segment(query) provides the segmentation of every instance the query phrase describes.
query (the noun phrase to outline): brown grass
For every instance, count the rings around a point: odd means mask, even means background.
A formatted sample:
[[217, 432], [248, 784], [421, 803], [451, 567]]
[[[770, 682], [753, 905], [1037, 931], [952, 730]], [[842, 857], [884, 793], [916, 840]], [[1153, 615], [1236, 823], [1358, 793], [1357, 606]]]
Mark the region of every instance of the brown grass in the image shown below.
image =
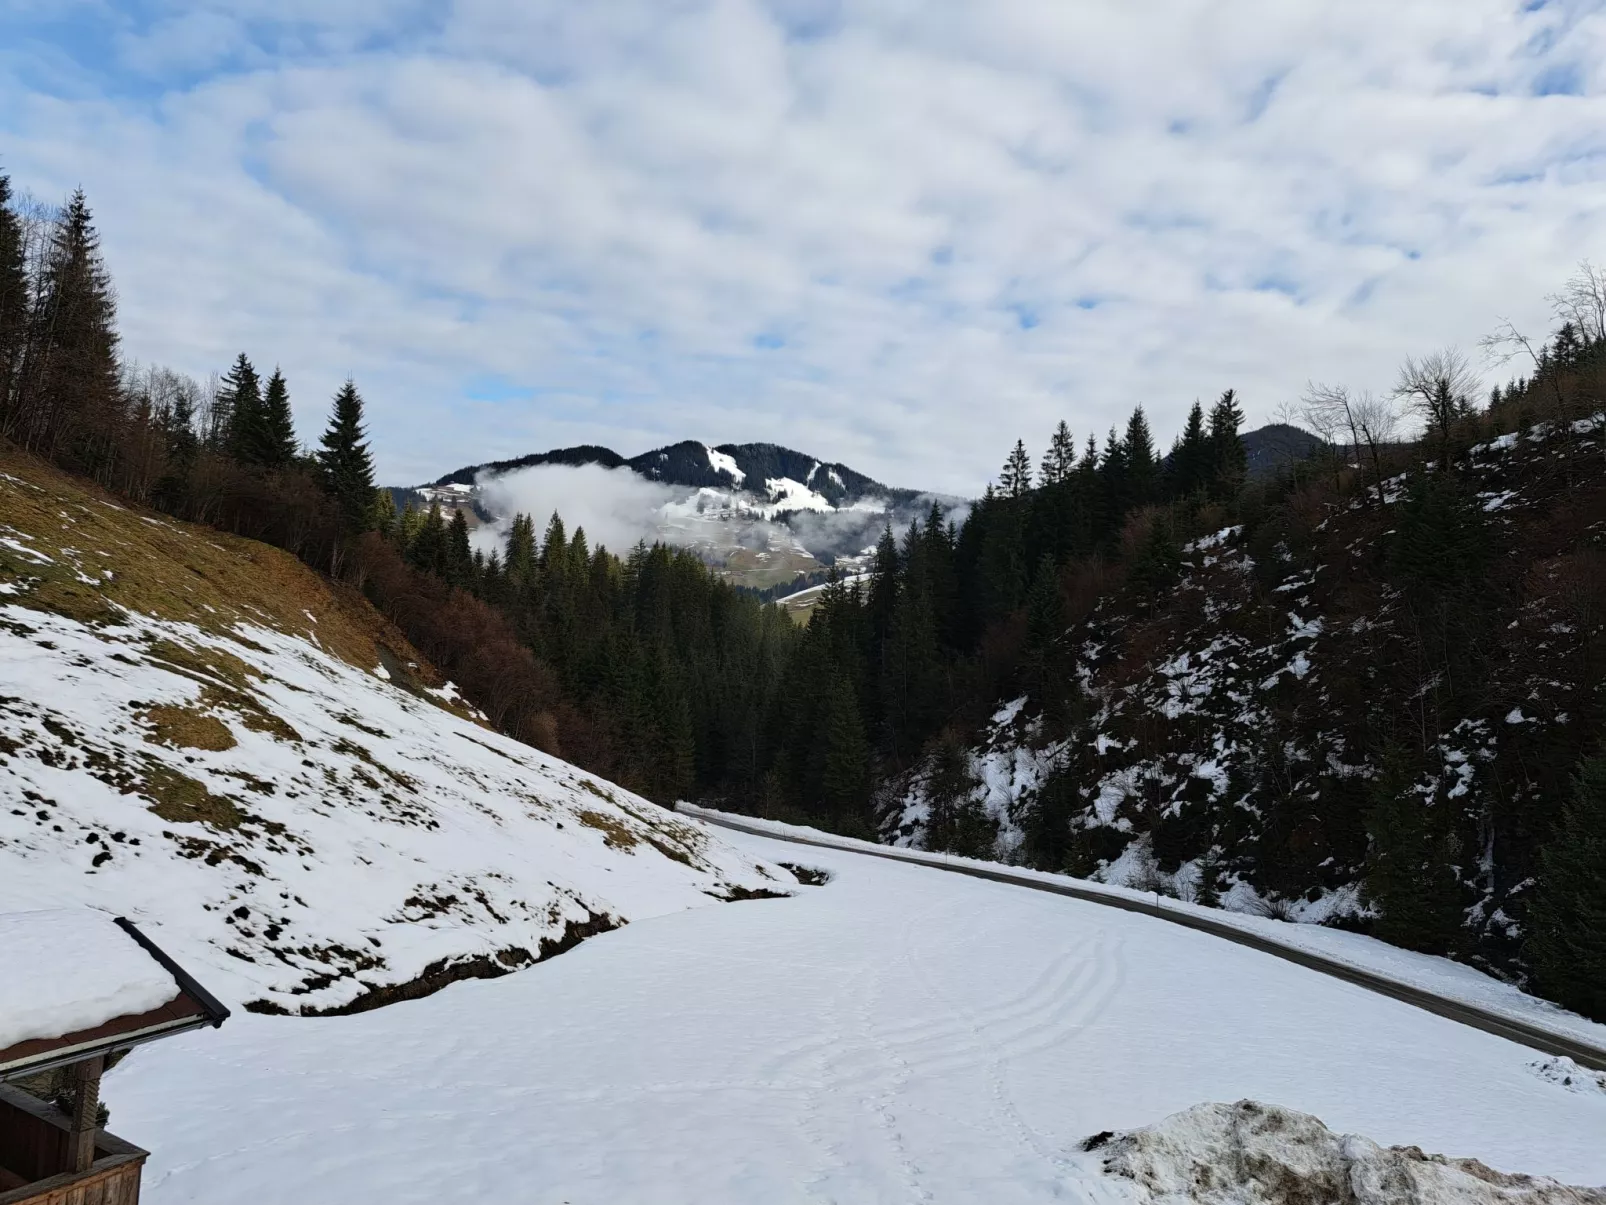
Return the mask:
[[329, 653], [365, 671], [380, 663], [379, 647], [385, 647], [404, 663], [416, 661], [423, 685], [439, 686], [442, 679], [425, 660], [355, 589], [323, 579], [285, 551], [127, 505], [0, 440], [0, 528], [12, 528], [26, 544], [53, 559], [44, 565], [0, 545], [0, 581], [24, 587], [11, 601], [94, 625], [116, 624], [120, 608], [163, 619], [185, 622], [251, 646], [231, 629], [246, 622], [315, 641]]
[[203, 784], [152, 759], [143, 768], [138, 787], [139, 792], [151, 801], [149, 810], [162, 819], [175, 823], [203, 823], [219, 831], [230, 831], [238, 828], [245, 817], [230, 800], [210, 793]]
[[623, 851], [633, 850], [640, 840], [637, 834], [615, 818], [591, 810], [582, 810], [577, 813], [577, 819], [584, 825], [603, 832], [607, 847]]
[[190, 748], [221, 752], [234, 747], [237, 743], [230, 729], [216, 717], [199, 708], [170, 705], [157, 705], [144, 710], [138, 715], [151, 729], [145, 739], [151, 742], [177, 748]]

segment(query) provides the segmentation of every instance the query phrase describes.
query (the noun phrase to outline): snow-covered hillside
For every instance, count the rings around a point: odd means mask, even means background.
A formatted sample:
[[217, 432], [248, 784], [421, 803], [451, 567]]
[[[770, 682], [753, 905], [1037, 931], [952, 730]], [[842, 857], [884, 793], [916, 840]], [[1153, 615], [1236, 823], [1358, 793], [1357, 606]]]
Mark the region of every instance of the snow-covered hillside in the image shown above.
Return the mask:
[[78, 903], [133, 917], [225, 999], [262, 1011], [321, 1012], [359, 1008], [427, 992], [461, 975], [493, 975], [527, 965], [582, 938], [636, 919], [796, 886], [796, 881], [647, 802], [484, 727], [362, 600], [338, 596], [290, 557], [264, 546], [130, 512], [36, 466], [8, 462], [0, 499], [0, 912]]
[[[1450, 834], [1469, 941], [1492, 964], [1510, 963], [1537, 853], [1582, 752], [1595, 746], [1595, 694], [1606, 505], [1605, 421], [1598, 416], [1564, 425], [1542, 423], [1480, 442], [1459, 459], [1453, 479], [1476, 517], [1487, 555], [1474, 596], [1489, 615], [1477, 638], [1477, 693], [1451, 706], [1447, 670], [1422, 652], [1423, 622], [1390, 566], [1399, 528], [1414, 516], [1408, 492], [1434, 476], [1433, 466], [1384, 481], [1385, 507], [1367, 489], [1338, 494], [1320, 482], [1251, 526], [1226, 526], [1180, 547], [1174, 581], [1154, 597], [1112, 589], [1063, 637], [1069, 668], [1057, 702], [1075, 696], [1074, 721], [1056, 728], [1043, 722], [1041, 700], [1004, 699], [967, 751], [968, 796], [997, 826], [996, 857], [1015, 861], [1056, 771], [1067, 791], [1051, 804], [1062, 849], [1054, 869], [1192, 899], [1210, 862], [1224, 906], [1312, 922], [1365, 923], [1370, 913], [1360, 889], [1370, 839], [1363, 819], [1382, 768], [1385, 736], [1425, 751], [1422, 771], [1401, 787]], [[930, 803], [930, 765], [886, 785], [882, 835], [891, 843], [924, 847]]]
[[[254, 1015], [138, 1051], [106, 1081], [116, 1131], [154, 1150], [145, 1181], [149, 1205], [317, 1205], [380, 1200], [396, 1205], [474, 1198], [618, 1205], [839, 1205], [1183, 1201], [1164, 1192], [1192, 1157], [1231, 1151], [1229, 1128], [1185, 1112], [1202, 1103], [1254, 1099], [1318, 1118], [1333, 1131], [1577, 1184], [1606, 1184], [1606, 1092], [1561, 1078], [1533, 1051], [1293, 965], [1140, 915], [918, 867], [735, 835], [750, 859], [799, 861], [831, 873], [831, 881], [778, 900], [676, 913], [608, 935], [520, 976], [455, 986], [424, 1001], [313, 1025]], [[1218, 1162], [1223, 1201], [1255, 1205], [1354, 1199], [1322, 1194], [1319, 1174], [1340, 1163], [1325, 1130], [1279, 1110], [1287, 1135], [1249, 1148], [1314, 1174], [1274, 1179], [1275, 1164]], [[1488, 1193], [1384, 1198], [1489, 1205], [1507, 1198]], [[1147, 1140], [1089, 1139], [1154, 1126]], [[1551, 1200], [1598, 1203], [1601, 1192]], [[1349, 1162], [1369, 1154], [1351, 1141]]]

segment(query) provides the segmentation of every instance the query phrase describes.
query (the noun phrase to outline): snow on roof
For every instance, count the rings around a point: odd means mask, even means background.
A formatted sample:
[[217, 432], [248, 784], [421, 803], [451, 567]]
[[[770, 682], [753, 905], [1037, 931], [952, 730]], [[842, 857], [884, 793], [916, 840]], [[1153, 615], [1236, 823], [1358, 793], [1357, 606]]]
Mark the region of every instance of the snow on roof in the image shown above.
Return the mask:
[[174, 978], [106, 914], [86, 907], [0, 914], [0, 1051], [28, 1040], [54, 1038], [96, 1027], [114, 1019], [148, 1012], [174, 999], [181, 991]]

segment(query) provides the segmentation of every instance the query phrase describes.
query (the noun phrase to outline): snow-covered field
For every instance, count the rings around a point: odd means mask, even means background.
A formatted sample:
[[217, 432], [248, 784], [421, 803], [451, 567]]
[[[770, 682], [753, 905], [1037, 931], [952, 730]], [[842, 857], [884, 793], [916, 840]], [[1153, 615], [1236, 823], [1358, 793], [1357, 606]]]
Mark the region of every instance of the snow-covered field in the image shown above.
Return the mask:
[[1465, 964], [1400, 948], [1366, 935], [1315, 924], [1288, 921], [1203, 906], [1111, 884], [935, 852], [883, 846], [806, 827], [681, 804], [682, 814], [706, 817], [786, 838], [822, 843], [850, 851], [861, 848], [880, 856], [936, 865], [968, 865], [1044, 884], [1071, 883], [1084, 892], [1154, 907], [1157, 913], [1192, 915], [1377, 975], [1574, 1039], [1579, 1039], [1606, 1052], [1606, 1024], [1597, 1023]]
[[1252, 1098], [1313, 1114], [1334, 1130], [1586, 1185], [1606, 1183], [1606, 1094], [1593, 1081], [1565, 1083], [1527, 1049], [1269, 957], [1157, 921], [1051, 895], [838, 852], [731, 835], [752, 858], [824, 867], [833, 881], [788, 898], [690, 910], [639, 922], [514, 976], [456, 984], [431, 997], [345, 1018], [234, 1017], [227, 1025], [136, 1051], [107, 1081], [115, 1131], [155, 1151], [145, 1174], [148, 1205], [473, 1201], [743, 1205], [782, 1203], [1137, 1201], [1134, 1183], [1103, 1174], [1100, 1153], [1079, 1150], [1088, 1135], [1145, 1126], [1202, 1102]]

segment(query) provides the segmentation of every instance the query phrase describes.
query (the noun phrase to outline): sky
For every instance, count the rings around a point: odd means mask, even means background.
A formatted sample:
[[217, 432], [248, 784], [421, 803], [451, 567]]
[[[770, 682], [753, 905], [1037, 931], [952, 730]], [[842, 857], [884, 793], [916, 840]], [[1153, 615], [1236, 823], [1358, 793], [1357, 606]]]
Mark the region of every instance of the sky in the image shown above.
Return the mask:
[[668, 441], [779, 442], [909, 488], [976, 494], [1020, 437], [1037, 458], [1055, 422], [1100, 436], [1141, 403], [1166, 443], [1193, 402], [1234, 386], [1254, 426], [1317, 380], [1386, 390], [1403, 356], [1476, 341], [1504, 319], [1540, 333], [1550, 324], [1546, 300], [1582, 258], [1606, 259], [1606, 0], [1147, 0], [442, 0], [3, 0], [0, 4], [0, 169], [41, 199], [86, 189], [118, 288], [125, 355], [205, 376], [244, 352], [287, 373], [303, 438], [313, 438], [346, 375], [363, 390], [382, 479], [413, 484], [470, 463], [592, 441], [630, 456]]

